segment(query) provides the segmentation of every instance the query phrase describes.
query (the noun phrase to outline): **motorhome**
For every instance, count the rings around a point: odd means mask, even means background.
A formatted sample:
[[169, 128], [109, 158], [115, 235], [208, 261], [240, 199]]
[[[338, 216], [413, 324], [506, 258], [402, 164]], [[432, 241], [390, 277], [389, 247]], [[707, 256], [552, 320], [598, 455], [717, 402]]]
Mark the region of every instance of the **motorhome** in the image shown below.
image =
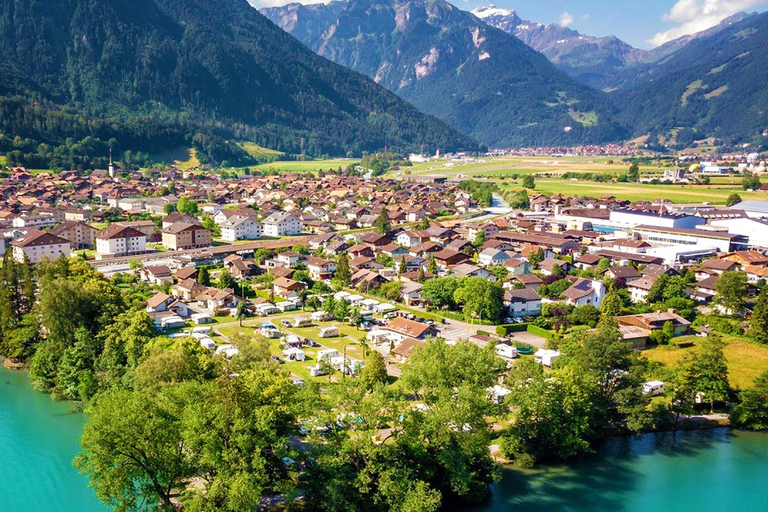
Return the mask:
[[660, 395], [664, 393], [665, 386], [664, 382], [660, 381], [651, 381], [643, 383], [643, 394], [654, 396]]
[[296, 318], [294, 321], [293, 327], [296, 328], [310, 327], [313, 323], [312, 319], [307, 317], [302, 317], [304, 318]]
[[325, 338], [335, 337], [339, 336], [339, 331], [338, 327], [332, 326], [330, 327], [326, 327], [321, 329], [318, 337]]

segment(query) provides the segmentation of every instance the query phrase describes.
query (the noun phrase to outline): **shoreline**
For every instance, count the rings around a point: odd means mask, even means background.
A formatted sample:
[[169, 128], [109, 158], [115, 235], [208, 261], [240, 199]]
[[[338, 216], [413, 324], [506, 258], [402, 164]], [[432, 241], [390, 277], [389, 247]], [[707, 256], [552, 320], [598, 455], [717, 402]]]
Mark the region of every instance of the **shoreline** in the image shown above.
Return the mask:
[[2, 358], [3, 367], [9, 370], [16, 371], [21, 371], [25, 370], [26, 366], [24, 363], [15, 362], [10, 359], [6, 358]]

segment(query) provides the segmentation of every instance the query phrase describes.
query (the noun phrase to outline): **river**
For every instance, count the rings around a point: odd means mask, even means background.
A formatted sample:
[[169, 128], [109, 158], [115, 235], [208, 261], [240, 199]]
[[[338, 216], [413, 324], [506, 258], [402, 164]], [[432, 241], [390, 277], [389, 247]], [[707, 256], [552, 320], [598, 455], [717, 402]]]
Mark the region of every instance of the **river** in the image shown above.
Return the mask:
[[[667, 512], [768, 512], [768, 434], [733, 432], [726, 429], [646, 435], [639, 438], [612, 439], [596, 454], [569, 464], [532, 470], [504, 469], [502, 480], [493, 487], [494, 497], [487, 505], [472, 508], [470, 512]], [[51, 401], [48, 396], [31, 390], [26, 374], [8, 371], [0, 366], [0, 511], [47, 512], [106, 512], [94, 495], [85, 478], [70, 463], [79, 450], [78, 440], [84, 419], [82, 414], [70, 414], [71, 404]]]

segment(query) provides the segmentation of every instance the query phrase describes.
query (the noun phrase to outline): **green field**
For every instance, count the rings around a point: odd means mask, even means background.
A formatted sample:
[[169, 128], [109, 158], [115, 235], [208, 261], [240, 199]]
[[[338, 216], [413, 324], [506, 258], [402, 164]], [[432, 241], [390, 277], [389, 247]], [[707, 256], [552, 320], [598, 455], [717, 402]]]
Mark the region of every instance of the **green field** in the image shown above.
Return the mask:
[[195, 148], [184, 146], [178, 146], [153, 155], [152, 158], [158, 161], [173, 164], [181, 170], [189, 170], [200, 166], [200, 161], [198, 160]]
[[[448, 162], [442, 159], [423, 163], [417, 163], [410, 167], [391, 173], [395, 175], [400, 174], [427, 175], [434, 174], [452, 176], [459, 174], [465, 174], [469, 176], [510, 176], [514, 174], [547, 173], [558, 175], [568, 172], [581, 172], [618, 173], [625, 172], [629, 166], [621, 157], [566, 157], [562, 158], [548, 157], [482, 157], [473, 162], [465, 164]], [[641, 166], [641, 172], [657, 172], [664, 169], [654, 166]]]
[[[548, 195], [559, 193], [569, 196], [579, 196], [598, 197], [611, 195], [621, 199], [626, 199], [632, 201], [666, 199], [676, 203], [698, 203], [707, 202], [713, 204], [725, 204], [727, 197], [735, 192], [743, 199], [768, 199], [765, 193], [743, 191], [740, 186], [684, 185], [660, 185], [629, 183], [601, 183], [586, 181], [577, 181], [557, 179], [537, 179], [534, 192]], [[499, 182], [503, 189], [521, 189], [521, 184], [519, 179], [517, 183], [509, 181]]]
[[278, 161], [251, 167], [251, 169], [266, 170], [284, 172], [300, 172], [304, 173], [309, 172], [315, 173], [321, 170], [325, 171], [330, 170], [335, 170], [341, 167], [343, 168], [349, 164], [357, 162], [358, 161], [353, 159], [340, 158], [338, 159], [318, 160], [306, 161]]
[[[741, 337], [731, 336], [726, 336], [722, 339], [727, 343], [724, 351], [727, 361], [730, 384], [737, 389], [745, 389], [753, 386], [753, 382], [756, 377], [768, 369], [768, 346], [763, 346]], [[694, 351], [698, 348], [694, 346], [690, 348], [676, 349], [658, 347], [643, 351], [642, 355], [651, 360], [659, 362], [666, 366], [674, 367], [678, 362], [679, 358], [687, 351]], [[674, 340], [690, 340], [696, 343], [701, 339], [691, 336], [677, 339]]]
[[0, 155], [0, 166], [5, 165], [6, 163], [6, 156], [4, 155]]
[[252, 156], [257, 157], [271, 157], [278, 158], [284, 154], [282, 152], [262, 147], [252, 142], [245, 141], [240, 143], [241, 147]]

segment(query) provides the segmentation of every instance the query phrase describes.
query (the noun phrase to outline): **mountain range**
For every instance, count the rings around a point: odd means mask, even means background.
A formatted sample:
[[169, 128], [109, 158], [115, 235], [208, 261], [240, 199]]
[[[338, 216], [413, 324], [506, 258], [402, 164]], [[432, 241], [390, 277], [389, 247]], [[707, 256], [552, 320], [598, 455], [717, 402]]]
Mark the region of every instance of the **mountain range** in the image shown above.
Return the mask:
[[298, 4], [262, 9], [262, 13], [323, 57], [367, 75], [424, 111], [445, 120], [458, 129], [491, 146], [569, 145], [620, 140], [627, 134], [615, 120], [617, 113], [604, 94], [580, 83], [559, 70], [542, 55], [518, 39], [443, 0], [348, 0], [308, 6]]
[[[212, 161], [230, 160], [248, 156], [229, 139], [244, 139], [288, 153], [333, 154], [359, 154], [387, 146], [407, 150], [424, 146], [431, 150], [478, 150], [481, 145], [438, 119], [424, 114], [368, 78], [320, 57], [263, 17], [244, 0], [4, 0], [0, 6], [0, 127], [0, 151], [36, 151], [35, 145], [66, 146], [69, 138], [117, 139], [124, 147], [149, 151], [176, 143], [195, 144], [200, 156]], [[31, 141], [23, 144], [11, 141], [16, 135]]]

